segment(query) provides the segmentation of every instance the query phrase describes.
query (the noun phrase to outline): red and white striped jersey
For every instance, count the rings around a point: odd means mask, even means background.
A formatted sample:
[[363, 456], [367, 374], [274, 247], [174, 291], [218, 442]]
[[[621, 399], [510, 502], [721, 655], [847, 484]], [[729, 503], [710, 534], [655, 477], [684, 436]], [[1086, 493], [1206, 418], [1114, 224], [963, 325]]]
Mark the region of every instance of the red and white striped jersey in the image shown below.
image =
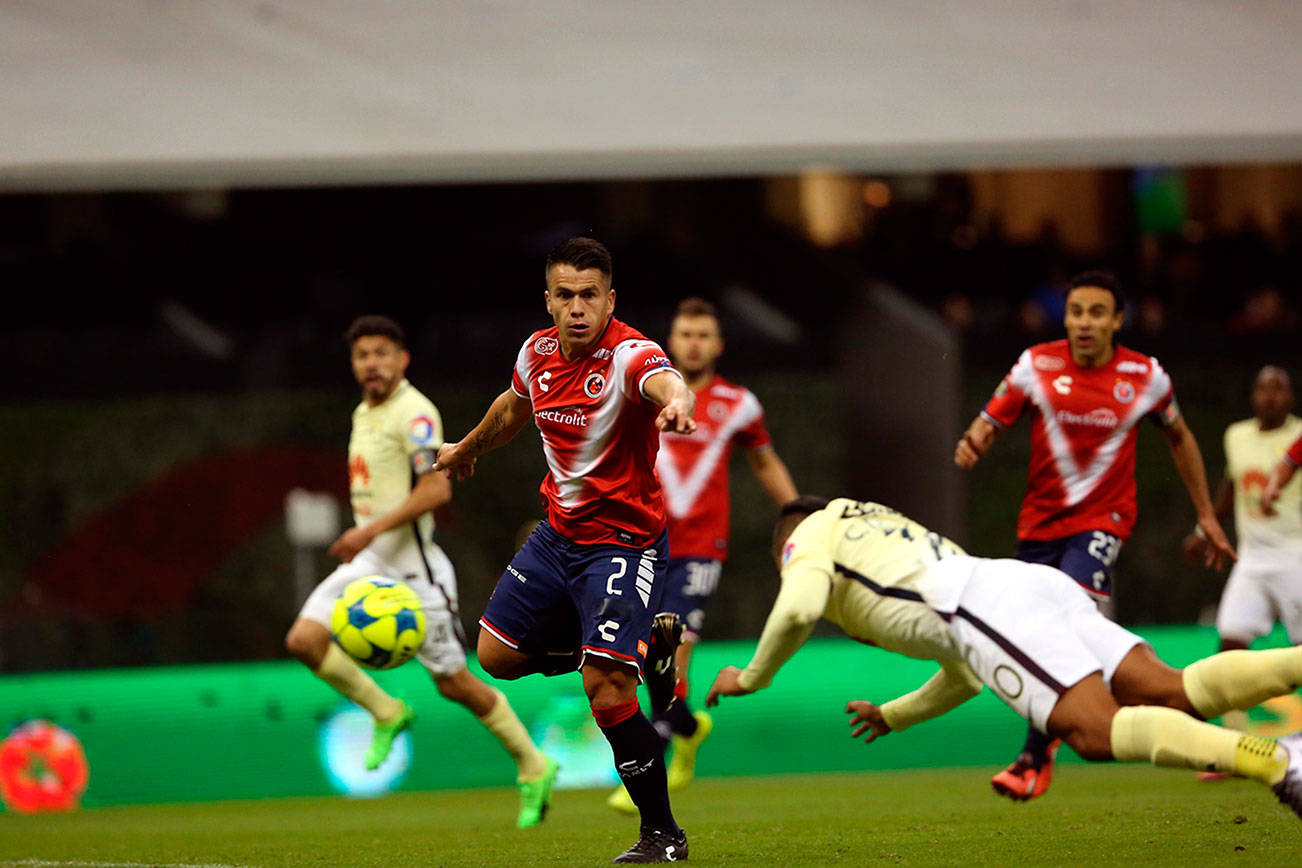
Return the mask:
[[567, 539], [583, 544], [612, 543], [642, 548], [660, 536], [666, 524], [662, 492], [653, 468], [660, 435], [654, 423], [660, 408], [642, 393], [648, 377], [664, 369], [678, 375], [661, 347], [613, 316], [604, 332], [587, 354], [568, 361], [562, 355], [556, 327], [537, 331], [520, 348], [512, 378], [512, 391], [531, 402], [533, 419], [541, 435], [549, 471], [540, 488], [546, 505], [549, 524]]
[[668, 526], [671, 556], [724, 560], [727, 555], [729, 531], [729, 460], [734, 442], [752, 450], [771, 444], [760, 403], [750, 391], [716, 375], [696, 393], [697, 401], [695, 411], [696, 431], [689, 435], [662, 431], [656, 469], [664, 490], [669, 515]]
[[1037, 345], [1025, 350], [988, 403], [981, 416], [999, 427], [1009, 427], [1029, 408], [1033, 410], [1028, 484], [1018, 522], [1019, 540], [1054, 540], [1084, 531], [1102, 530], [1126, 540], [1132, 529], [1136, 514], [1134, 467], [1138, 420], [1150, 414], [1164, 425], [1174, 424], [1180, 416], [1171, 381], [1156, 359], [1118, 345], [1110, 363], [1097, 368], [1082, 368], [1072, 360], [1067, 339]]

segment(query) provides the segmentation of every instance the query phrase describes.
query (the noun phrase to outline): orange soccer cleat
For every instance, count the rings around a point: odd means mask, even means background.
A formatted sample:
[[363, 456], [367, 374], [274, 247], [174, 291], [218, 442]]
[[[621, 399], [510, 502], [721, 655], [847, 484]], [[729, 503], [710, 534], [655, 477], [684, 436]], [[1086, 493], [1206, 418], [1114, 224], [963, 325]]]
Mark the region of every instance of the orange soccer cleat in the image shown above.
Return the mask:
[[1051, 781], [1057, 751], [1061, 744], [1061, 739], [1054, 739], [1047, 747], [1044, 757], [1037, 758], [1026, 752], [1019, 755], [1016, 761], [991, 779], [991, 785], [995, 792], [1017, 801], [1026, 801], [1044, 794], [1047, 790]]

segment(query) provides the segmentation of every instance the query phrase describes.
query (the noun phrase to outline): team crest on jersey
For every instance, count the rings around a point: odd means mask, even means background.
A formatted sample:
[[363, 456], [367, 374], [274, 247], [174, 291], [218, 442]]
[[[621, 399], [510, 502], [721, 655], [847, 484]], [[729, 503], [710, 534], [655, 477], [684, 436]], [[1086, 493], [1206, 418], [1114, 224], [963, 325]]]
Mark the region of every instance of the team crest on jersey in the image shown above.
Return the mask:
[[794, 543], [790, 542], [787, 542], [784, 547], [782, 552], [781, 561], [782, 566], [786, 565], [790, 559], [794, 550]]
[[559, 345], [557, 339], [552, 337], [541, 337], [535, 341], [534, 348], [535, 353], [539, 355], [549, 355], [555, 352]]
[[584, 379], [584, 391], [589, 397], [594, 398], [598, 397], [603, 391], [605, 384], [605, 377], [599, 372], [592, 372]]
[[1134, 386], [1129, 381], [1123, 380], [1117, 380], [1114, 385], [1113, 393], [1114, 397], [1118, 402], [1127, 404], [1132, 402], [1136, 396], [1136, 391]]
[[433, 438], [435, 430], [435, 426], [433, 421], [430, 417], [422, 415], [414, 418], [410, 420], [408, 428], [409, 437], [414, 442], [418, 444], [426, 444]]
[[709, 417], [716, 422], [721, 423], [726, 420], [729, 414], [729, 407], [727, 403], [719, 401], [709, 402], [707, 410]]
[[1054, 372], [1064, 370], [1066, 366], [1065, 360], [1059, 357], [1047, 355], [1043, 355], [1034, 357], [1033, 366], [1038, 370], [1044, 372]]

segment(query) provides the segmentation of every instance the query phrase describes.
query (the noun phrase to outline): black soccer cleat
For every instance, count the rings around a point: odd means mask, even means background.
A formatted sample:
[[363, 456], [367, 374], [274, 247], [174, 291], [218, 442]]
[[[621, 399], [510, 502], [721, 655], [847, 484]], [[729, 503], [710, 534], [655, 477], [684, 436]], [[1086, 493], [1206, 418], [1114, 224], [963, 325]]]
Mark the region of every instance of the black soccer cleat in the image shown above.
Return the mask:
[[688, 845], [685, 832], [681, 830], [675, 834], [643, 827], [637, 842], [631, 847], [613, 859], [613, 863], [656, 863], [686, 861], [688, 857]]
[[651, 638], [645, 661], [645, 678], [653, 712], [662, 713], [668, 710], [675, 700], [676, 669], [675, 660], [683, 629], [680, 617], [674, 612], [661, 612], [654, 616], [651, 632]]

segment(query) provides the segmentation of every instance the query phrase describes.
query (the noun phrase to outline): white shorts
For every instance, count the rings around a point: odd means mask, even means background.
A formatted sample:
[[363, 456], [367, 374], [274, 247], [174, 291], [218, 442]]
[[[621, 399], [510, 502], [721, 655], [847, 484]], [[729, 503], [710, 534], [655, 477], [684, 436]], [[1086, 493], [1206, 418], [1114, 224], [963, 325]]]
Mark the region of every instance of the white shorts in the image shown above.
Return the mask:
[[1281, 559], [1274, 563], [1241, 561], [1235, 564], [1226, 583], [1218, 609], [1216, 625], [1220, 638], [1236, 640], [1246, 644], [1269, 633], [1276, 621], [1283, 623], [1291, 644], [1302, 644], [1302, 560]]
[[423, 557], [418, 553], [405, 559], [406, 570], [387, 564], [368, 549], [361, 552], [349, 563], [341, 564], [314, 589], [300, 610], [299, 617], [314, 621], [329, 628], [335, 601], [347, 585], [357, 579], [375, 575], [402, 581], [420, 598], [426, 617], [426, 638], [416, 656], [432, 675], [439, 677], [454, 675], [466, 666], [462, 627], [458, 611], [454, 569], [450, 561], [437, 545], [426, 545]]
[[1055, 568], [1009, 559], [979, 561], [962, 592], [956, 612], [950, 617], [949, 631], [976, 675], [1006, 704], [1044, 733], [1052, 709], [1065, 690], [1097, 671], [1109, 686], [1115, 670], [1127, 653], [1144, 640], [1102, 616], [1089, 596], [1073, 579]]

